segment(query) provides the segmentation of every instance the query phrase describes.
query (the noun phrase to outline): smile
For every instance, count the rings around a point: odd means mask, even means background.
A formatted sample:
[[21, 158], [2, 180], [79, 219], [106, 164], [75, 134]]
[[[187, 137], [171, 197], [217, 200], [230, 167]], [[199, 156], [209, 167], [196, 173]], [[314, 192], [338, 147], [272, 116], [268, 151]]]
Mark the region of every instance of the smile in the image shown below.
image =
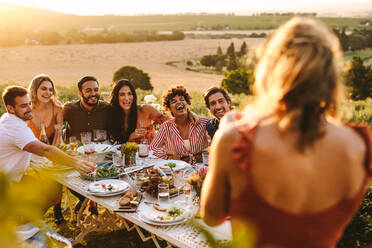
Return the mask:
[[184, 110], [184, 106], [182, 105], [178, 106], [176, 108], [177, 111], [183, 111]]

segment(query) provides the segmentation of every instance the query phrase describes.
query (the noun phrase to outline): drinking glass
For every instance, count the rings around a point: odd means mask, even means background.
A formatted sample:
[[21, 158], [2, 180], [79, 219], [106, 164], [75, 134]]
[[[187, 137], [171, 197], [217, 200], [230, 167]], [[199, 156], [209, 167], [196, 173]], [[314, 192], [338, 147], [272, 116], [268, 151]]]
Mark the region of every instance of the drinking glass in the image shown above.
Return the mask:
[[149, 147], [147, 143], [147, 140], [144, 138], [140, 144], [138, 146], [139, 148], [138, 153], [139, 157], [143, 158], [148, 157], [149, 153]]
[[185, 185], [183, 187], [183, 191], [185, 195], [186, 201], [186, 206], [187, 208], [191, 206], [192, 205], [191, 198], [191, 193], [192, 187], [189, 183], [185, 183]]
[[135, 183], [137, 191], [142, 192], [142, 185], [143, 183], [146, 179], [146, 173], [142, 172], [138, 172], [136, 175], [135, 179]]
[[172, 170], [172, 171], [173, 185], [177, 188], [178, 196], [179, 194], [180, 188], [183, 186], [184, 182], [184, 176], [183, 171], [179, 170], [175, 171]]
[[88, 144], [86, 143], [91, 143], [92, 139], [92, 133], [90, 132], [82, 132], [80, 133], [81, 139], [81, 141], [83, 145]]
[[70, 147], [73, 152], [76, 152], [78, 147], [77, 137], [75, 136], [71, 136], [70, 138], [69, 136], [69, 141]]
[[202, 159], [204, 166], [208, 166], [209, 160], [209, 153], [207, 151], [203, 151], [202, 154]]
[[120, 168], [118, 167], [123, 167], [124, 163], [123, 165], [123, 158], [121, 153], [113, 153], [112, 156], [113, 164], [114, 166]]
[[158, 187], [158, 202], [160, 207], [166, 207], [168, 205], [169, 199], [169, 185], [167, 184], [159, 184]]
[[94, 142], [105, 142], [107, 139], [107, 132], [106, 130], [94, 129], [93, 132], [93, 138]]

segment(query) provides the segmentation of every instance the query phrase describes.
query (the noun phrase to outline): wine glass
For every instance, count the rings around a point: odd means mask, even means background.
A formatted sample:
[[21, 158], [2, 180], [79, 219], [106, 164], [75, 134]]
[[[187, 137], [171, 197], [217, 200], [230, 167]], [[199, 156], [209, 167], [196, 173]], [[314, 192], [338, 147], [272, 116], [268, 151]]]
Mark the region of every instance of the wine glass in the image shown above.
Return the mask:
[[191, 206], [190, 202], [191, 204], [190, 198], [191, 200], [191, 193], [192, 187], [189, 183], [185, 183], [185, 185], [183, 187], [183, 191], [185, 195], [186, 201], [186, 208], [190, 208]]

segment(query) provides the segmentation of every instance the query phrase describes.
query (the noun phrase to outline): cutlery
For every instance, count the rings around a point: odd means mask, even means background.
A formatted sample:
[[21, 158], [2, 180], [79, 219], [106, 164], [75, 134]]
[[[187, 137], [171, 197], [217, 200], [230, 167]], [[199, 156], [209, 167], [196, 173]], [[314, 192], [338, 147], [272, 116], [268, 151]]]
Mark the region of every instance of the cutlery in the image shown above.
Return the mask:
[[102, 150], [102, 152], [110, 151], [112, 147], [113, 148], [116, 144], [117, 146], [117, 142], [115, 142], [110, 146], [109, 146]]

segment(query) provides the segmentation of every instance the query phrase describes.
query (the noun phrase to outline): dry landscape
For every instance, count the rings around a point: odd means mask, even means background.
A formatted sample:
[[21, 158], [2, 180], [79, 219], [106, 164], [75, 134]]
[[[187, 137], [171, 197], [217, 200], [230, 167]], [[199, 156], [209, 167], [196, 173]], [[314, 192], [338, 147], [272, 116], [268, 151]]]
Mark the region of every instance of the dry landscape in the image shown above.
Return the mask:
[[[155, 92], [161, 92], [171, 84], [182, 83], [190, 90], [204, 90], [213, 85], [218, 85], [222, 78], [222, 75], [200, 73], [186, 70], [177, 62], [175, 67], [165, 63], [190, 60], [199, 58], [204, 55], [216, 53], [219, 44], [225, 52], [230, 42], [234, 42], [237, 51], [240, 47], [244, 39], [187, 39], [179, 41], [103, 44], [81, 45], [34, 46], [26, 46], [7, 48], [0, 48], [0, 83], [13, 82], [17, 84], [27, 84], [36, 74], [45, 73], [50, 75], [57, 85], [75, 85], [78, 79], [86, 75], [95, 75], [101, 84], [106, 85], [111, 84], [113, 73], [120, 67], [126, 65], [132, 65], [148, 73], [151, 79]], [[249, 38], [245, 39], [249, 49], [253, 49], [265, 40]]]

